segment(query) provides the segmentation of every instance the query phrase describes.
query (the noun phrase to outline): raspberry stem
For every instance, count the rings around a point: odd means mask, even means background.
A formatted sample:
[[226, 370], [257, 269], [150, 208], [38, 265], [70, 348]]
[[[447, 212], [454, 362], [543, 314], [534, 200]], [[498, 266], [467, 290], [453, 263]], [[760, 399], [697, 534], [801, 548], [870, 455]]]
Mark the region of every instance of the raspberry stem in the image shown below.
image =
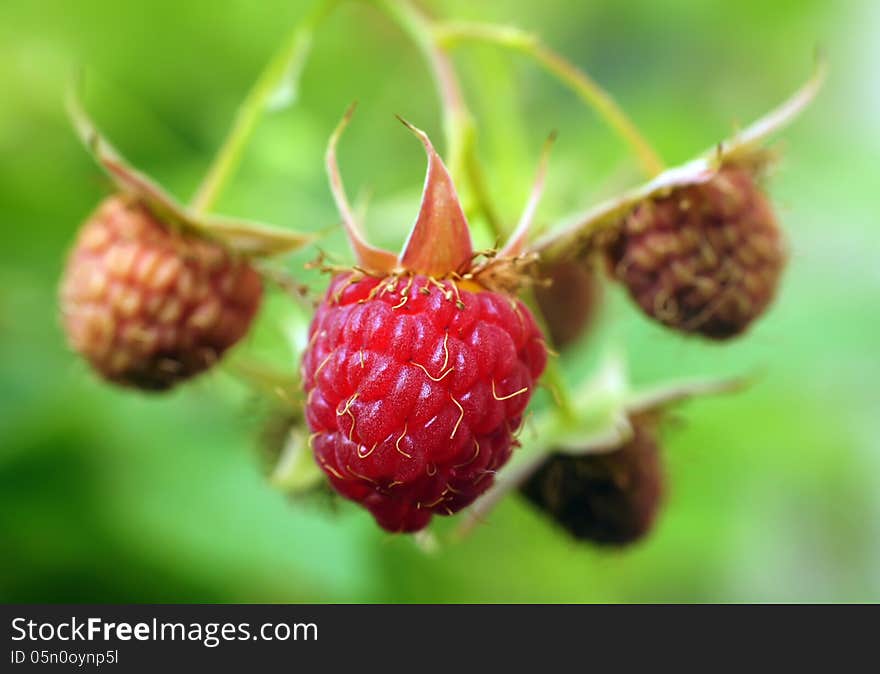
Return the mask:
[[473, 116], [466, 103], [452, 61], [437, 39], [434, 23], [407, 0], [374, 0], [377, 7], [397, 23], [415, 44], [430, 67], [441, 103], [450, 172], [455, 181], [460, 175], [465, 177], [478, 209], [485, 219], [493, 235], [500, 240], [504, 233], [504, 227], [491, 201], [482, 168], [476, 154], [476, 127]]
[[[549, 390], [558, 409], [559, 415], [564, 423], [574, 426], [578, 422], [577, 412], [570, 387], [565, 379], [558, 361], [558, 356], [551, 355], [547, 362], [541, 383]], [[533, 288], [524, 296], [523, 300], [529, 308], [544, 335], [550, 334], [546, 319], [536, 300], [535, 300]]]
[[465, 22], [450, 22], [436, 26], [435, 33], [441, 44], [451, 46], [457, 41], [470, 40], [491, 43], [523, 54], [529, 57], [578, 95], [581, 100], [596, 111], [607, 124], [631, 147], [647, 177], [652, 177], [662, 172], [664, 168], [663, 161], [611, 95], [583, 71], [543, 43], [535, 36], [514, 27]]
[[[506, 495], [514, 491], [539, 469], [555, 451], [576, 457], [613, 452], [632, 437], [633, 429], [629, 419], [634, 414], [654, 413], [693, 398], [736, 393], [749, 385], [749, 378], [715, 379], [669, 382], [647, 390], [629, 391], [630, 385], [619, 364], [612, 360], [578, 391], [574, 418], [571, 422], [553, 410], [544, 410], [537, 413], [529, 425], [532, 429], [529, 438], [497, 476], [494, 485], [463, 513], [459, 524], [451, 534], [452, 540], [461, 541], [486, 519]], [[544, 378], [550, 373], [553, 363], [549, 363]]]
[[[194, 213], [206, 213], [215, 204], [240, 163], [246, 145], [253, 133], [261, 115], [268, 108], [292, 103], [295, 99], [297, 86], [309, 54], [315, 30], [323, 19], [332, 11], [339, 0], [319, 0], [313, 8], [288, 35], [281, 48], [270, 60], [239, 107], [234, 122], [197, 191], [191, 205]], [[279, 94], [283, 94], [283, 99], [279, 104]]]
[[613, 226], [637, 205], [660, 194], [667, 194], [674, 190], [707, 182], [726, 164], [744, 164], [760, 167], [767, 159], [766, 151], [759, 146], [770, 134], [778, 132], [796, 119], [817, 95], [827, 74], [827, 64], [819, 54], [810, 79], [781, 104], [730, 138], [716, 144], [710, 149], [686, 163], [667, 169], [647, 182], [590, 208], [586, 211], [566, 219], [566, 222], [534, 243], [532, 247], [545, 260], [556, 258], [572, 247], [583, 251], [589, 246], [592, 238], [601, 230]]

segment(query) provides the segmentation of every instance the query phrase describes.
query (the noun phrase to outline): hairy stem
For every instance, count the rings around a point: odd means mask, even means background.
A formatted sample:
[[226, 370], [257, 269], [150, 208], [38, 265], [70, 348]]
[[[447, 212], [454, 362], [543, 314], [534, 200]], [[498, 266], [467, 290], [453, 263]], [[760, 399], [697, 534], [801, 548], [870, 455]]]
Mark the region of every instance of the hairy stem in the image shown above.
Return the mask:
[[610, 94], [603, 89], [583, 71], [541, 42], [537, 37], [516, 28], [475, 23], [458, 23], [452, 22], [436, 26], [436, 35], [443, 45], [451, 45], [458, 41], [467, 40], [486, 42], [519, 52], [531, 58], [573, 92], [584, 102], [596, 111], [611, 129], [633, 150], [645, 174], [650, 178], [662, 172], [664, 165], [658, 154], [647, 141], [632, 121], [623, 111]]
[[318, 25], [340, 0], [320, 0], [315, 6], [290, 33], [279, 50], [268, 63], [239, 107], [234, 122], [190, 204], [196, 213], [204, 213], [211, 209], [218, 199], [240, 163], [245, 146], [252, 135], [263, 112], [271, 105], [276, 94], [286, 85], [288, 89], [284, 92], [291, 101], [296, 95], [296, 89], [310, 50], [314, 33]]

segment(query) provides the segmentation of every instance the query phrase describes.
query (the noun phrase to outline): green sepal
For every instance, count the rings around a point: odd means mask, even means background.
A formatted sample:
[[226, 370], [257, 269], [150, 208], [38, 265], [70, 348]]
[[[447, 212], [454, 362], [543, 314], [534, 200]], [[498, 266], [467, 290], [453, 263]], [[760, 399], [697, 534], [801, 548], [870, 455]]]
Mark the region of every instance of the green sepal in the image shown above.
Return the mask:
[[453, 535], [459, 539], [469, 534], [495, 507], [507, 494], [517, 489], [554, 453], [581, 455], [614, 452], [630, 440], [633, 434], [630, 418], [635, 414], [664, 410], [669, 406], [690, 398], [739, 391], [749, 384], [750, 378], [709, 379], [669, 382], [636, 391], [631, 390], [624, 359], [617, 353], [607, 358], [598, 372], [572, 395], [575, 406], [574, 415], [562, 415], [554, 408], [543, 411], [524, 428], [520, 437], [522, 445], [499, 473], [492, 487], [463, 513], [461, 522]]
[[181, 228], [197, 235], [217, 240], [232, 250], [246, 256], [259, 257], [288, 253], [301, 248], [315, 239], [313, 235], [246, 220], [222, 216], [199, 215], [179, 202], [152, 178], [132, 166], [103, 135], [85, 111], [75, 94], [71, 92], [68, 98], [68, 110], [74, 127], [82, 141], [95, 160], [108, 174], [119, 191], [133, 196], [144, 204], [161, 220], [172, 226]]
[[783, 103], [730, 138], [719, 143], [695, 158], [681, 165], [665, 170], [649, 181], [567, 219], [563, 224], [539, 239], [529, 248], [543, 259], [550, 260], [578, 255], [589, 248], [593, 235], [607, 227], [614, 226], [638, 204], [649, 199], [666, 195], [677, 189], [707, 182], [726, 164], [751, 165], [757, 171], [767, 163], [769, 153], [762, 145], [770, 135], [779, 131], [794, 121], [813, 100], [821, 88], [827, 72], [825, 61], [819, 58], [808, 81]]

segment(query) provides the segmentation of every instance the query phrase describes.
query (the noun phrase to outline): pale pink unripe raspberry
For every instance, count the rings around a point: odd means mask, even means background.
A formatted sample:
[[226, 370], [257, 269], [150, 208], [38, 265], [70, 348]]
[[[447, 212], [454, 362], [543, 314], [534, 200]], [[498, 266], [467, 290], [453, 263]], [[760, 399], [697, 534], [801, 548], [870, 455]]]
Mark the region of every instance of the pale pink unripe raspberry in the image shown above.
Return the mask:
[[68, 259], [60, 290], [62, 320], [70, 346], [87, 360], [101, 376], [116, 383], [147, 390], [164, 390], [205, 370], [245, 335], [259, 306], [262, 290], [261, 278], [248, 262], [216, 242], [166, 224], [135, 198], [119, 195], [106, 199], [82, 227]]

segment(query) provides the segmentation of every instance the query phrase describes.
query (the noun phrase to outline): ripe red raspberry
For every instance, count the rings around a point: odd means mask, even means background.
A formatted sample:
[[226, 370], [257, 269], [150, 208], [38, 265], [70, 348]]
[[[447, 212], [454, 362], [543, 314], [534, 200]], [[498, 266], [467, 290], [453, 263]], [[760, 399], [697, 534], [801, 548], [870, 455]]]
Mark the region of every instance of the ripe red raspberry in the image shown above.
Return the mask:
[[106, 199], [81, 229], [67, 264], [60, 290], [62, 318], [70, 346], [87, 359], [98, 373], [112, 382], [147, 390], [163, 390], [210, 367], [245, 334], [259, 306], [262, 288], [260, 276], [251, 266], [218, 243], [166, 225], [135, 197], [116, 196]]
[[593, 269], [584, 261], [571, 259], [538, 265], [538, 276], [547, 283], [538, 285], [534, 287], [535, 299], [543, 316], [553, 344], [557, 348], [562, 350], [574, 343], [592, 324], [601, 301], [601, 288], [600, 283]]
[[576, 539], [609, 545], [625, 545], [641, 539], [651, 530], [662, 501], [663, 491], [663, 469], [653, 420], [634, 418], [632, 422], [634, 436], [629, 442], [609, 453], [575, 455], [558, 453], [552, 455], [521, 487], [521, 493], [535, 506], [546, 513]]
[[367, 507], [382, 527], [390, 531], [414, 531], [425, 527], [433, 514], [453, 514], [471, 503], [493, 483], [493, 473], [507, 461], [527, 403], [547, 360], [544, 340], [527, 308], [516, 299], [475, 286], [468, 290], [418, 274], [391, 275], [380, 279], [355, 273], [336, 276], [314, 318], [303, 366], [303, 378], [308, 396], [306, 411], [316, 458], [337, 491]]
[[412, 532], [424, 528], [434, 514], [451, 515], [470, 504], [493, 483], [493, 475], [509, 458], [522, 417], [537, 380], [546, 365], [546, 344], [529, 310], [509, 293], [520, 281], [519, 264], [543, 179], [542, 167], [524, 215], [507, 245], [478, 265], [464, 214], [450, 175], [425, 133], [404, 122], [424, 144], [429, 164], [419, 213], [400, 256], [367, 244], [347, 200], [336, 161], [336, 144], [353, 111], [352, 107], [331, 137], [326, 156], [330, 185], [358, 264], [355, 271], [337, 273], [315, 315], [303, 360], [302, 377], [307, 394], [306, 411], [315, 458], [338, 493], [367, 507], [381, 527], [393, 532]]
[[742, 333], [767, 307], [773, 299], [785, 261], [782, 236], [769, 202], [755, 182], [751, 170], [731, 165], [721, 169], [709, 182], [675, 189], [670, 195], [642, 202], [625, 220], [608, 250], [608, 260], [612, 275], [626, 286], [631, 296], [646, 314], [669, 327], [688, 333], [698, 333], [713, 339], [727, 339]]

